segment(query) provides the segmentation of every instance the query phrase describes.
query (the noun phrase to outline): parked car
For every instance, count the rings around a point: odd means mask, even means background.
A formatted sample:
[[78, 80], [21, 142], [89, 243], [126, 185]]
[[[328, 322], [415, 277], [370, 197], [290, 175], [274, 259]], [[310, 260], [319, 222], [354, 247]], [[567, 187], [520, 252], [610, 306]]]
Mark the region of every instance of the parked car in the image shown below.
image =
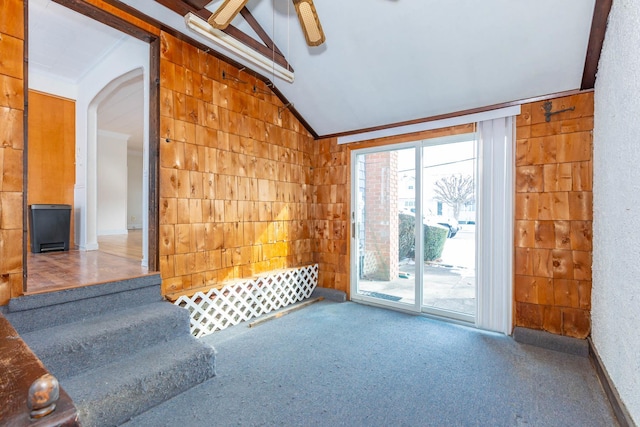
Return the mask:
[[458, 232], [461, 228], [458, 222], [455, 218], [450, 218], [439, 215], [434, 216], [429, 216], [425, 217], [425, 223], [430, 224], [438, 224], [445, 227], [449, 228], [448, 238], [453, 238]]
[[[440, 215], [429, 215], [424, 217], [424, 223], [431, 225], [439, 225], [448, 228], [449, 232], [447, 237], [452, 239], [456, 235], [461, 228], [462, 228], [456, 219]], [[406, 211], [400, 212], [403, 214], [407, 214], [412, 216], [416, 216], [412, 209], [411, 211]]]

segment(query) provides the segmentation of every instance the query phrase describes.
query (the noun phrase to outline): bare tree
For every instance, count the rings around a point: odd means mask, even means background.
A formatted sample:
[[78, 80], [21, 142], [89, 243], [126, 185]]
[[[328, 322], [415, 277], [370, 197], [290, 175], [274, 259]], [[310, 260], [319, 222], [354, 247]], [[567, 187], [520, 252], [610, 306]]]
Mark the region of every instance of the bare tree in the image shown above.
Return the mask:
[[460, 211], [463, 205], [474, 201], [474, 181], [471, 175], [453, 174], [449, 176], [441, 178], [434, 183], [434, 190], [436, 194], [435, 199], [452, 207], [455, 219], [458, 220]]

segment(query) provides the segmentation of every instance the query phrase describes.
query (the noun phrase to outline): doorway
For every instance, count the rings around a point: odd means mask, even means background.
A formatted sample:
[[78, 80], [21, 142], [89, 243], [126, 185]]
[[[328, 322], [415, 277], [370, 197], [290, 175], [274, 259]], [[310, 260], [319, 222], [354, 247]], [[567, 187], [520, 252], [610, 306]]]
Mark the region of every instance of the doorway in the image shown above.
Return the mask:
[[[65, 287], [81, 286], [145, 274], [157, 270], [157, 184], [158, 86], [150, 83], [159, 79], [159, 39], [154, 36], [92, 5], [70, 1], [30, 0], [26, 2], [29, 26], [29, 91], [36, 90], [50, 97], [64, 99], [73, 107], [73, 122], [66, 140], [72, 139], [71, 159], [64, 164], [74, 169], [74, 180], [63, 194], [71, 194], [71, 199], [64, 202], [72, 206], [72, 253], [55, 255], [67, 257], [63, 263], [80, 269], [95, 268], [96, 272], [70, 272]], [[25, 292], [50, 290], [41, 269], [52, 268], [42, 257], [32, 263], [39, 254], [26, 253], [25, 258]], [[119, 165], [119, 177], [124, 177], [117, 202], [104, 196], [114, 175], [114, 165]], [[29, 159], [38, 158], [30, 131], [26, 142], [31, 145], [25, 160], [26, 173], [34, 172]], [[99, 236], [108, 236], [108, 252], [100, 252]], [[29, 186], [26, 190], [27, 204], [36, 203], [30, 196], [36, 193]], [[109, 165], [103, 161], [117, 153], [117, 160]], [[31, 108], [27, 113], [26, 126], [30, 128]], [[113, 236], [122, 237], [117, 243], [113, 244]], [[133, 238], [126, 238], [130, 230], [134, 232]], [[117, 223], [111, 221], [116, 217], [121, 217]], [[76, 284], [71, 277], [79, 278]], [[109, 209], [117, 209], [114, 215]], [[112, 258], [117, 251], [118, 258]]]
[[351, 298], [415, 312], [423, 312], [470, 322], [475, 322], [476, 306], [476, 222], [475, 209], [477, 165], [477, 137], [473, 133], [420, 141], [400, 146], [366, 149], [353, 153], [354, 199], [354, 212], [356, 220], [355, 247], [357, 271]]
[[[355, 301], [419, 313], [431, 314], [469, 323], [483, 329], [510, 334], [513, 327], [513, 261], [515, 133], [515, 116], [520, 113], [520, 106], [515, 106], [449, 120], [431, 122], [428, 127], [442, 137], [385, 146], [379, 146], [351, 150], [351, 265], [350, 298]], [[446, 197], [437, 190], [446, 187], [447, 182], [458, 189], [459, 197]], [[442, 275], [449, 274], [449, 299], [441, 292], [446, 286], [430, 276]], [[473, 125], [474, 131], [456, 135], [451, 125]], [[382, 211], [378, 218], [375, 211], [379, 207]], [[380, 268], [386, 275], [377, 275]], [[450, 217], [452, 213], [459, 229]], [[466, 186], [470, 191], [459, 191]]]

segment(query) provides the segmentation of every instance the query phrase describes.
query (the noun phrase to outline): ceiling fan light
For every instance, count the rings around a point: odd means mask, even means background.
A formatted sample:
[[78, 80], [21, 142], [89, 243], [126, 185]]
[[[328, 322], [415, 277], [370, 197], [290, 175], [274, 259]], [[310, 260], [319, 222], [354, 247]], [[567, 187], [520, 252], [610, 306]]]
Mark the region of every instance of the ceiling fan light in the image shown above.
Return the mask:
[[311, 46], [318, 46], [325, 42], [325, 36], [317, 14], [317, 12], [312, 0], [293, 0], [300, 23], [308, 45]]
[[250, 0], [225, 0], [223, 4], [208, 18], [208, 23], [215, 28], [220, 29], [225, 29], [248, 2]]

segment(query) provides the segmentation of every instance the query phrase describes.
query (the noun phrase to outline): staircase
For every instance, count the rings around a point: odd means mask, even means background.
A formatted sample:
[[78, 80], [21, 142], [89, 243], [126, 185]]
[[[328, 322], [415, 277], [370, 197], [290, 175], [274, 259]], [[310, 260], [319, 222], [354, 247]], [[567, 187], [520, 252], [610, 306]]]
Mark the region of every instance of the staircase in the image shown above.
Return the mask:
[[152, 407], [214, 376], [215, 351], [189, 335], [189, 312], [161, 299], [159, 274], [46, 294], [30, 295], [11, 300], [5, 316], [70, 396], [77, 408], [82, 426], [113, 426], [121, 424]]

